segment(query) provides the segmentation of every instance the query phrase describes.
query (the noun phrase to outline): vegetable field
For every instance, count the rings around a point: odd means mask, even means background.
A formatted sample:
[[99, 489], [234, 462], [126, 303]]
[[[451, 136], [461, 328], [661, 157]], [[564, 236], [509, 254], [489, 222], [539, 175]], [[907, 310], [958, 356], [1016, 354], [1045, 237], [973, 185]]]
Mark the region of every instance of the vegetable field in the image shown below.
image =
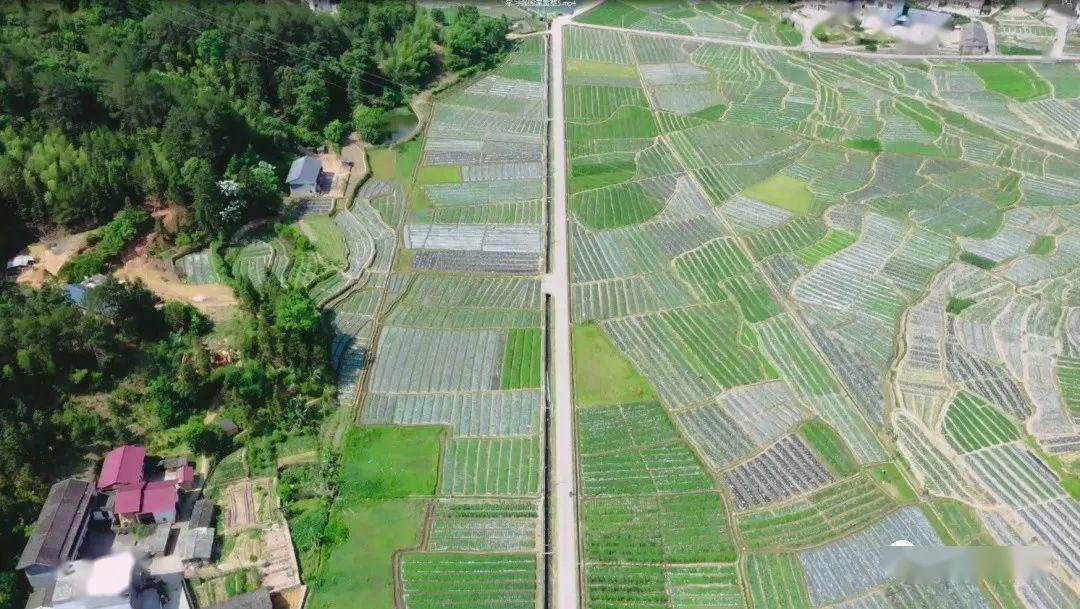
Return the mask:
[[[370, 155], [374, 176], [358, 188], [354, 201], [338, 206], [326, 222], [316, 215], [304, 218], [320, 256], [338, 261], [334, 282], [316, 285], [327, 306], [343, 403], [358, 406], [358, 429], [410, 437], [429, 429], [439, 430], [437, 446], [368, 447], [387, 456], [355, 457], [342, 465], [342, 493], [382, 493], [405, 489], [403, 501], [419, 502], [418, 537], [399, 536], [390, 551], [368, 560], [396, 585], [399, 609], [474, 607], [535, 607], [541, 588], [538, 565], [542, 542], [541, 483], [545, 457], [541, 422], [544, 330], [539, 271], [545, 245], [543, 202], [546, 188], [546, 59], [542, 38], [524, 40], [496, 70], [470, 77], [432, 98], [430, 121], [419, 138]], [[336, 573], [336, 580], [317, 587], [365, 586], [347, 573]], [[364, 466], [371, 460], [392, 465], [388, 470]], [[350, 530], [349, 544], [369, 534]], [[341, 252], [333, 232], [338, 232], [346, 248]]]
[[[1080, 157], [1075, 102], [1080, 76], [1072, 63], [923, 61], [785, 52], [802, 38], [769, 3], [651, 3], [615, 0], [585, 11], [565, 33], [565, 89], [579, 506], [586, 607], [1009, 607], [1027, 599], [1037, 607], [1076, 604], [1080, 575], [1078, 499], [1080, 307]], [[878, 548], [902, 538], [917, 544], [1011, 544], [1029, 538], [1050, 548], [1067, 587], [1048, 575], [932, 593], [888, 580], [877, 562]], [[994, 18], [1006, 40], [1043, 45], [1045, 33], [1008, 11]], [[766, 43], [769, 50], [730, 42]]]

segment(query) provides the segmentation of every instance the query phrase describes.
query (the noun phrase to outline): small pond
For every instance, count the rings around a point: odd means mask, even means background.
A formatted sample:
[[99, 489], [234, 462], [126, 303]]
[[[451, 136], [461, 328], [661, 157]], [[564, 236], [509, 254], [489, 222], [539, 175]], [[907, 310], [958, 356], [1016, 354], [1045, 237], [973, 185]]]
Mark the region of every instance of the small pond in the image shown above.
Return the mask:
[[404, 106], [387, 112], [386, 116], [388, 127], [389, 135], [382, 143], [385, 145], [391, 145], [399, 143], [410, 136], [418, 124], [418, 119], [408, 106]]

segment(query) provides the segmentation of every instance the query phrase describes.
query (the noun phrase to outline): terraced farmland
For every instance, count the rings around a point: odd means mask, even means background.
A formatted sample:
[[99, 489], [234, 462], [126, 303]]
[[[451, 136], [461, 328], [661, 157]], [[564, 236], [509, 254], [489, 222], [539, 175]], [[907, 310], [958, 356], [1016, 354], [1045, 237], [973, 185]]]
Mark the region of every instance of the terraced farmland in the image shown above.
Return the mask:
[[[337, 273], [345, 288], [325, 288], [343, 387], [338, 395], [349, 404], [359, 402], [359, 429], [414, 429], [434, 425], [445, 428], [431, 494], [421, 498], [428, 506], [424, 536], [417, 544], [397, 546], [400, 558], [386, 560], [385, 571], [393, 573], [399, 586], [399, 609], [430, 609], [442, 607], [536, 607], [540, 593], [541, 509], [541, 486], [544, 463], [542, 412], [543, 311], [539, 277], [544, 249], [547, 85], [544, 40], [530, 37], [494, 71], [471, 77], [433, 98], [430, 120], [421, 137], [397, 148], [371, 152], [373, 177], [359, 187], [352, 205], [337, 207], [330, 223], [316, 223], [312, 228], [341, 231], [347, 248]], [[333, 241], [324, 234], [321, 249], [333, 248]]]
[[[958, 607], [1069, 606], [1080, 603], [1077, 543], [1080, 436], [1076, 415], [1080, 337], [1080, 153], [1074, 104], [1080, 73], [1073, 64], [968, 64], [810, 55], [703, 40], [797, 44], [768, 5], [709, 3], [674, 4], [615, 1], [583, 13], [565, 33], [565, 91], [574, 341], [599, 342], [578, 328], [601, 333], [618, 353], [588, 351], [615, 363], [575, 365], [576, 398], [579, 496], [585, 607]], [[900, 539], [919, 545], [1038, 542], [1052, 549], [1055, 570], [1022, 580], [928, 590], [889, 580], [877, 562], [880, 547]], [[589, 371], [608, 369], [616, 386], [599, 391]]]

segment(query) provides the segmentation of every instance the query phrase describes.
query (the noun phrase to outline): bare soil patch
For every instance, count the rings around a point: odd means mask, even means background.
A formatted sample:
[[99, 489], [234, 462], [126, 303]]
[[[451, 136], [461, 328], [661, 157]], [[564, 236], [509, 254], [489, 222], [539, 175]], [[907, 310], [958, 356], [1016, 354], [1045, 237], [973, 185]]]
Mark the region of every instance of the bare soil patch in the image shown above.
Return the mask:
[[179, 300], [191, 304], [202, 312], [213, 316], [214, 310], [221, 307], [235, 307], [238, 302], [231, 288], [223, 284], [190, 285], [182, 282], [174, 273], [168, 270], [165, 263], [148, 256], [136, 256], [126, 261], [116, 272], [117, 277], [132, 281], [140, 278], [148, 289], [166, 301]]

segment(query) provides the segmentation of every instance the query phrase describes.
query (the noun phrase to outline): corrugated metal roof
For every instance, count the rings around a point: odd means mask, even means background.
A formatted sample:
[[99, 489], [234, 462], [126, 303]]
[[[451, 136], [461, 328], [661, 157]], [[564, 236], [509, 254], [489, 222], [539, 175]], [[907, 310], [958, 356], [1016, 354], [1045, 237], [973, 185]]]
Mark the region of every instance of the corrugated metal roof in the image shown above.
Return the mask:
[[155, 513], [168, 511], [176, 508], [178, 497], [177, 488], [174, 481], [158, 481], [148, 483], [143, 490], [142, 499], [142, 513]]
[[90, 499], [93, 494], [93, 486], [87, 481], [68, 479], [53, 485], [39, 515], [33, 531], [24, 549], [16, 568], [22, 569], [35, 564], [57, 567], [70, 557], [78, 549], [71, 547], [75, 544], [78, 531], [85, 516]]
[[321, 162], [318, 158], [311, 156], [303, 156], [294, 160], [291, 166], [286, 179], [286, 183], [291, 186], [308, 185], [316, 183], [321, 167]]
[[118, 490], [115, 495], [116, 499], [114, 505], [114, 509], [116, 514], [126, 515], [131, 514], [137, 514], [141, 512], [143, 490], [141, 485], [129, 485]]
[[143, 471], [146, 452], [145, 447], [125, 445], [113, 449], [106, 455], [98, 482], [98, 488], [103, 489], [128, 484], [138, 484], [143, 482]]

